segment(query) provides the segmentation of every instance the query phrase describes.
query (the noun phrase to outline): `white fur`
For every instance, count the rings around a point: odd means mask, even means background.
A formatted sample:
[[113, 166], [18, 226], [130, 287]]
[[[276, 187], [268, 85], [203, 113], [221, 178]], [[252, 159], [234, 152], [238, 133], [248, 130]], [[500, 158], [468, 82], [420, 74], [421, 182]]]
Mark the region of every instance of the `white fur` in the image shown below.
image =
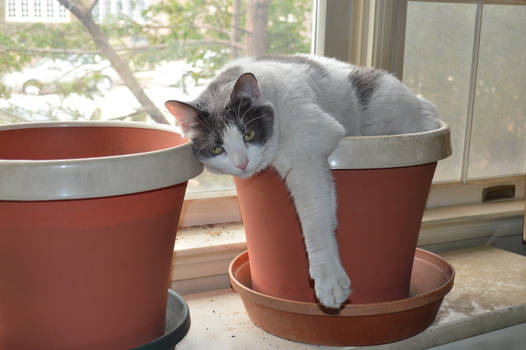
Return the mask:
[[[339, 308], [350, 294], [350, 281], [341, 264], [335, 234], [337, 226], [336, 211], [336, 195], [327, 157], [336, 148], [343, 135], [376, 135], [414, 132], [437, 128], [435, 107], [427, 101], [419, 99], [394, 77], [386, 74], [381, 79], [365, 110], [361, 109], [348, 77], [354, 66], [324, 57], [308, 57], [324, 65], [329, 75], [314, 82], [309, 81], [308, 67], [301, 64], [283, 64], [270, 61], [263, 64], [251, 58], [238, 60], [224, 67], [241, 66], [243, 72], [253, 73], [258, 81], [262, 100], [272, 105], [275, 112], [274, 132], [272, 138], [263, 147], [246, 145], [243, 141], [241, 133], [233, 127], [225, 131], [224, 145], [225, 153], [211, 160], [207, 165], [220, 171], [242, 177], [247, 177], [269, 166], [274, 167], [285, 181], [294, 201], [300, 220], [309, 261], [309, 272], [315, 283], [316, 295], [322, 304], [331, 308]], [[234, 165], [245, 157], [249, 160], [245, 172]]]

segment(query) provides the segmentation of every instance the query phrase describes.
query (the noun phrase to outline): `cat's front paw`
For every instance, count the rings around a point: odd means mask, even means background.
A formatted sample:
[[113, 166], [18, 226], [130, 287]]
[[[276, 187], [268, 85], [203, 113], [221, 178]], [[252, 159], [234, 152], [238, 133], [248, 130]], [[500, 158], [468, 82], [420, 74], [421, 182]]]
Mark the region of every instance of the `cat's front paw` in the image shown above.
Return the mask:
[[349, 278], [341, 265], [339, 263], [335, 266], [326, 265], [313, 268], [310, 269], [310, 273], [315, 283], [315, 290], [316, 296], [321, 304], [328, 308], [339, 309], [343, 303], [347, 300], [351, 292], [350, 286], [351, 282]]

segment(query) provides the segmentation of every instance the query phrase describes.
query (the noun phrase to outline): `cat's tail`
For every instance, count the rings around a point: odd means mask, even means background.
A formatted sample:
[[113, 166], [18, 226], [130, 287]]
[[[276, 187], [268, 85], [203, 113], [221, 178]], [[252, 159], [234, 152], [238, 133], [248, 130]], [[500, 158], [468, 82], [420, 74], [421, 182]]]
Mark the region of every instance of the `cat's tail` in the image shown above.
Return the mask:
[[436, 106], [424, 98], [418, 97], [420, 108], [420, 112], [423, 128], [425, 130], [433, 130], [439, 128], [440, 124]]

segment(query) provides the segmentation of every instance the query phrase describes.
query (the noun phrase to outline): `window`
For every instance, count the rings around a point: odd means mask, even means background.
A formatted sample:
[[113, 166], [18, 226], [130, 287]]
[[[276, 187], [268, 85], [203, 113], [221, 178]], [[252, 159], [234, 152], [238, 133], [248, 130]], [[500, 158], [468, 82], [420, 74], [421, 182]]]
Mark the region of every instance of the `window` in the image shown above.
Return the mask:
[[41, 2], [38, 0], [34, 0], [34, 14], [36, 18], [42, 17], [41, 16]]
[[144, 11], [148, 9], [150, 5], [150, 0], [99, 0], [93, 9], [92, 13], [97, 22], [100, 23], [106, 20], [122, 20], [120, 21], [131, 20], [144, 24], [146, 20], [143, 15]]
[[451, 127], [454, 152], [452, 157], [440, 163], [435, 181], [464, 181], [519, 175], [526, 173], [526, 78], [526, 21], [526, 6], [495, 4], [451, 2], [434, 2], [408, 1], [403, 80], [415, 93], [421, 94], [438, 105], [441, 116]]
[[[464, 0], [408, 0], [393, 1], [383, 0], [344, 0], [336, 2], [320, 0], [324, 11], [331, 20], [323, 23], [325, 35], [324, 47], [316, 52], [346, 60], [361, 65], [370, 65], [390, 71], [401, 79], [414, 92], [427, 98], [436, 104], [440, 115], [450, 126], [452, 131], [453, 156], [440, 162], [434, 179], [435, 183], [462, 183], [468, 187], [476, 182], [491, 179], [518, 179], [526, 173], [526, 137], [523, 126], [526, 122], [525, 101], [519, 97], [524, 94], [526, 48], [524, 40], [526, 2], [512, 0], [490, 1]], [[517, 190], [518, 198], [522, 198], [522, 192]], [[452, 195], [453, 202], [460, 196]]]
[[[109, 44], [127, 63], [130, 73], [156, 108], [154, 113], [138, 101], [116, 70], [97, 47], [81, 22], [56, 0], [3, 1], [0, 6], [5, 6], [5, 19], [0, 25], [0, 123], [79, 119], [86, 120], [167, 121], [173, 124], [173, 119], [164, 108], [164, 101], [170, 99], [191, 100], [203, 89], [214, 74], [226, 61], [239, 56], [265, 53], [284, 54], [310, 51], [394, 71], [416, 93], [422, 95], [438, 105], [440, 115], [452, 128], [454, 155], [440, 164], [434, 182], [453, 184], [435, 186], [431, 194], [430, 207], [480, 202], [481, 184], [475, 180], [523, 175], [526, 171], [526, 119], [525, 90], [525, 6], [522, 1], [466, 1], [314, 0], [94, 0], [82, 2], [93, 6], [87, 12], [106, 34]], [[217, 210], [220, 214], [207, 214], [210, 222], [238, 220], [231, 177], [206, 173], [189, 183], [189, 205], [205, 197], [210, 211]], [[266, 20], [252, 21], [258, 7]], [[203, 223], [202, 214], [186, 222], [192, 224]], [[524, 189], [517, 186], [516, 199], [522, 199]], [[29, 17], [22, 20], [24, 7]], [[518, 184], [524, 181], [517, 177], [513, 181]], [[220, 201], [228, 197], [228, 206]]]
[[[9, 23], [25, 16], [25, 22], [46, 22], [50, 17], [60, 23], [60, 18], [75, 1], [66, 1], [66, 8], [61, 6], [57, 0], [37, 0], [15, 1], [7, 0], [8, 22], [1, 23], [0, 50], [10, 55], [0, 58], [0, 123], [54, 120], [119, 120], [175, 123], [172, 117], [164, 108], [164, 101], [171, 99], [190, 100], [197, 96], [218, 69], [230, 59], [245, 55], [270, 54], [309, 53], [311, 48], [312, 0], [288, 0], [284, 1], [254, 0], [113, 0], [83, 1], [93, 8], [81, 9], [85, 16], [91, 16], [106, 34], [109, 44], [127, 63], [129, 70], [118, 72], [106, 58], [106, 54], [98, 48], [80, 20], [71, 15], [71, 22], [49, 26]], [[208, 196], [218, 192], [233, 194], [233, 182], [231, 177], [206, 173], [189, 182], [188, 193], [206, 192]], [[123, 74], [133, 76], [155, 108], [154, 115], [144, 112], [150, 108], [138, 99], [124, 82]]]
[[[392, 72], [416, 93], [424, 96], [436, 104], [440, 115], [450, 126], [452, 131], [453, 156], [439, 163], [429, 197], [419, 242], [427, 246], [446, 243], [450, 247], [466, 244], [485, 244], [489, 236], [517, 235], [525, 226], [524, 215], [526, 140], [524, 133], [526, 100], [522, 99], [526, 71], [524, 65], [526, 50], [523, 39], [525, 2], [512, 0], [489, 1], [477, 0], [398, 0], [344, 0], [338, 1], [318, 0], [320, 10], [317, 37], [325, 38], [317, 48], [316, 53], [332, 56], [358, 64], [378, 67]], [[486, 188], [511, 184], [515, 189], [514, 195], [499, 203], [483, 203], [483, 193]]]
[[480, 37], [480, 46], [473, 112], [473, 128], [467, 173], [468, 178], [479, 178], [514, 175], [526, 173], [526, 98], [526, 38], [524, 34], [526, 30], [526, 6], [484, 5]]

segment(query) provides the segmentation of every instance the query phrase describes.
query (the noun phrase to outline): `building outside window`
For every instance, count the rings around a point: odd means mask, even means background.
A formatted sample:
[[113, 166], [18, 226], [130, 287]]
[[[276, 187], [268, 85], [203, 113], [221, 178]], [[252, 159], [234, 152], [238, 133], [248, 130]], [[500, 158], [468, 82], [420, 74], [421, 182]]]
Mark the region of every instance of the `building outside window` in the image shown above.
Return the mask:
[[150, 0], [99, 0], [93, 10], [93, 16], [99, 24], [105, 20], [118, 19], [126, 19], [144, 23], [145, 20], [143, 16], [144, 11], [150, 6]]
[[56, 0], [8, 0], [4, 2], [6, 7], [5, 12], [5, 21], [8, 22], [31, 23], [65, 23], [70, 21], [70, 16], [68, 11]]

